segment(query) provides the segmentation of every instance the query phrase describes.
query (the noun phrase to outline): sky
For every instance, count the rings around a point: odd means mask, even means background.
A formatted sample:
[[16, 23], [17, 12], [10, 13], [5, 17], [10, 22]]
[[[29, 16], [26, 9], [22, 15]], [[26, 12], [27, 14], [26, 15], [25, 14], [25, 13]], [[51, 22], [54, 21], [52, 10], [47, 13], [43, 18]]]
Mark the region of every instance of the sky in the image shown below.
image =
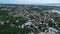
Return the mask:
[[0, 4], [43, 4], [54, 3], [60, 3], [60, 0], [0, 0]]

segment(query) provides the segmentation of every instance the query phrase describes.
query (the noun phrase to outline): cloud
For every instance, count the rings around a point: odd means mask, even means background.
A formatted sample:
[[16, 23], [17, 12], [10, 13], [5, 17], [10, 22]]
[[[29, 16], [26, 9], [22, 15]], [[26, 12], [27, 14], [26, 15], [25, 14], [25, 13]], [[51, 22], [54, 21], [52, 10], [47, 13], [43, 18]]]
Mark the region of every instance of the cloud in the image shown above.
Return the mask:
[[8, 3], [13, 4], [31, 4], [42, 3], [60, 3], [60, 0], [0, 0], [0, 3], [6, 3], [10, 4]]

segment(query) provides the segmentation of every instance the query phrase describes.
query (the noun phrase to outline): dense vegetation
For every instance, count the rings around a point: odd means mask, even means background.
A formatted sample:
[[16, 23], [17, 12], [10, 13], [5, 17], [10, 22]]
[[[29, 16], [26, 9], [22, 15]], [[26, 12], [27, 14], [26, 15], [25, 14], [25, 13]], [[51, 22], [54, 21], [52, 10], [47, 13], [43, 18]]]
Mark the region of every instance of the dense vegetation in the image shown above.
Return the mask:
[[[18, 25], [22, 25], [22, 24], [26, 23], [27, 19], [26, 19], [23, 17], [22, 16], [18, 17], [12, 17], [14, 16], [7, 14], [10, 12], [6, 10], [1, 10], [1, 8], [2, 8], [4, 7], [0, 7], [0, 29], [0, 34], [26, 34], [26, 32], [27, 28], [21, 29], [23, 28], [18, 28]], [[14, 24], [16, 26], [11, 26], [11, 24]], [[5, 24], [1, 24], [3, 21], [4, 23]], [[15, 21], [20, 20], [17, 22]], [[7, 7], [7, 9], [8, 9], [8, 8]], [[7, 21], [9, 22], [6, 22]]]

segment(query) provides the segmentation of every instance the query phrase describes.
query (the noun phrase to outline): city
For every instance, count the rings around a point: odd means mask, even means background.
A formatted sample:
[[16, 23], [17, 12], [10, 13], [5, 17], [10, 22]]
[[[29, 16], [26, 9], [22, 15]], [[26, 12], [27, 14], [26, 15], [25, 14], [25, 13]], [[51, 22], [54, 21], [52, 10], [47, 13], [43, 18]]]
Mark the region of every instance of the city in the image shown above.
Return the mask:
[[11, 5], [7, 4], [9, 5], [0, 5], [0, 34], [60, 34], [60, 7], [56, 6], [45, 6], [41, 5], [43, 6], [39, 5]]

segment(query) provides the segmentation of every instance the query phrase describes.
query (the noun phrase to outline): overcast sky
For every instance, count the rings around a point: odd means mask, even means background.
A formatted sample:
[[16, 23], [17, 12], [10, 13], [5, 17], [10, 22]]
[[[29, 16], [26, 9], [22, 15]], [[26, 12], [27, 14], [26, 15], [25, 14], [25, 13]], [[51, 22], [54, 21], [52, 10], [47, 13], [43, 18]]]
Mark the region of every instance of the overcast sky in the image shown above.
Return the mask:
[[60, 0], [0, 0], [0, 4], [42, 4], [53, 3], [60, 3]]

